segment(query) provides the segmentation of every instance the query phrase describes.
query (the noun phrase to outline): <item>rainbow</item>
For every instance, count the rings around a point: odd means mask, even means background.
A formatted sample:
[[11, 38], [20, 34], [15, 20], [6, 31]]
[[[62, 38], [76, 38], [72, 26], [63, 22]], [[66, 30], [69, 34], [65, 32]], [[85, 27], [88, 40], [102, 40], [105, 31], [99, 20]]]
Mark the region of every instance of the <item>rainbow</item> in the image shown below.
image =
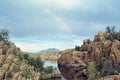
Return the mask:
[[58, 22], [62, 24], [65, 29], [69, 32], [72, 33], [72, 31], [69, 25], [58, 15], [53, 11], [52, 10], [48, 8], [47, 10], [55, 17]]

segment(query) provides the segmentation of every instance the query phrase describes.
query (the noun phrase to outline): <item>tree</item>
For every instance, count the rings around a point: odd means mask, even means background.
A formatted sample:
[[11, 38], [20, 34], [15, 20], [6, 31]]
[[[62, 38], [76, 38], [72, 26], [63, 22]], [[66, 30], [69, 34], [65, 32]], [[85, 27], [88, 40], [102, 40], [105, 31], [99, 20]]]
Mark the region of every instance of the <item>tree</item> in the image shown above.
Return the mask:
[[41, 59], [40, 57], [39, 59], [39, 57], [35, 59], [34, 57], [30, 57], [28, 61], [29, 64], [35, 67], [35, 70], [39, 72], [43, 71], [44, 67], [43, 68], [44, 63]]
[[109, 27], [111, 26], [107, 26], [106, 28], [106, 32], [111, 34], [107, 37], [105, 38], [111, 41], [112, 41], [117, 38], [116, 37], [117, 32], [115, 30], [115, 26]]
[[0, 40], [3, 40], [2, 37], [1, 31], [0, 33]]
[[78, 51], [80, 50], [80, 47], [79, 46], [75, 46], [75, 50]]
[[109, 25], [108, 27], [107, 25], [106, 30], [107, 33], [111, 33], [111, 30]]
[[28, 54], [24, 54], [24, 58], [27, 60], [29, 60], [29, 55]]
[[3, 40], [7, 41], [9, 37], [9, 31], [6, 29], [2, 29], [0, 32], [0, 38]]
[[109, 26], [106, 27], [106, 32], [109, 33], [115, 34], [116, 33], [115, 29], [117, 28], [114, 26], [111, 27]]

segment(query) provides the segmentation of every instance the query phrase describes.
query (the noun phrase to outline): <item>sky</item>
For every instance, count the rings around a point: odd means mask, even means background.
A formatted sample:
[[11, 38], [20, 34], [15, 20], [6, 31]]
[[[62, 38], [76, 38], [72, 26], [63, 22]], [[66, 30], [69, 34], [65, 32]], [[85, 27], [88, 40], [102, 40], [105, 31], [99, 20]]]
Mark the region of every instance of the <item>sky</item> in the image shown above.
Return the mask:
[[0, 0], [0, 29], [8, 29], [10, 32], [10, 40], [14, 42], [17, 46], [21, 48], [22, 51], [29, 52], [38, 52], [41, 50], [49, 48], [57, 48], [61, 50], [62, 50], [75, 47], [75, 45], [81, 45], [84, 39], [89, 39], [93, 40], [95, 34], [96, 34], [101, 31], [104, 31], [106, 26], [111, 26], [115, 25], [116, 29], [120, 29], [120, 14], [119, 5], [120, 1], [118, 0], [68, 0]]

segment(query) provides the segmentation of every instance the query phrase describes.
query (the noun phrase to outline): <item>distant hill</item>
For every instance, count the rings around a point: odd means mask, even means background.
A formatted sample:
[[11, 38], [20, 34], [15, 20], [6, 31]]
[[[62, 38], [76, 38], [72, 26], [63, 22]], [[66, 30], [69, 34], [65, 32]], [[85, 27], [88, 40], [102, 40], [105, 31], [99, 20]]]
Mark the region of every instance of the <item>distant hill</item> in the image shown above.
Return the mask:
[[59, 52], [61, 50], [54, 48], [48, 48], [50, 49], [42, 50], [38, 53], [43, 53], [54, 52]]

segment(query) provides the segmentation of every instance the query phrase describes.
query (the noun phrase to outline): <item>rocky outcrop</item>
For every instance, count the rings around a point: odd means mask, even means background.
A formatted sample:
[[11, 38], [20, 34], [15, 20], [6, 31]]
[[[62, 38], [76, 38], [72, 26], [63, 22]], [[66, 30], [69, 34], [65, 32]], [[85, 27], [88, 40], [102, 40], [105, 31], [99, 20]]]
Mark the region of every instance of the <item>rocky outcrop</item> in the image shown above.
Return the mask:
[[[87, 39], [83, 41], [83, 46], [82, 44], [78, 51], [75, 51], [75, 49], [69, 50], [64, 51], [60, 58], [58, 60], [58, 65], [59, 69], [64, 77], [68, 80], [87, 80], [87, 78], [90, 79], [90, 77], [89, 73], [90, 73], [88, 69], [88, 63], [93, 62], [95, 65], [95, 69], [93, 69], [97, 71], [94, 76], [94, 77], [99, 74], [101, 76], [105, 76], [109, 75], [118, 74], [120, 72], [118, 69], [120, 69], [120, 45], [119, 36], [118, 32], [116, 36], [111, 36], [113, 34], [109, 33], [105, 32], [106, 33], [100, 33], [97, 35], [95, 35], [95, 37], [93, 41], [91, 41], [88, 39]], [[115, 71], [111, 71], [107, 70], [106, 65], [108, 65], [113, 69], [115, 69]], [[117, 75], [117, 78], [116, 76], [112, 76], [112, 78], [116, 78], [117, 79], [115, 80], [119, 80], [120, 75]], [[91, 74], [93, 72], [95, 72], [91, 70]], [[111, 79], [105, 79], [108, 80], [113, 80]], [[102, 66], [102, 67], [99, 66], [103, 65]], [[102, 63], [101, 65], [99, 64]], [[113, 38], [115, 37], [115, 39]]]
[[120, 75], [114, 75], [112, 76], [103, 77], [99, 79], [97, 80], [120, 80]]
[[[23, 61], [19, 59], [19, 55], [24, 53], [20, 51], [20, 49], [15, 46], [12, 42], [8, 41], [0, 41], [0, 80], [39, 80], [40, 74], [41, 73], [39, 73], [35, 71], [34, 72], [34, 67], [28, 64], [26, 64], [26, 63], [23, 59]], [[29, 72], [31, 74], [24, 74], [25, 72]], [[29, 77], [26, 77], [26, 75], [29, 75]]]
[[[68, 80], [81, 80], [79, 79], [84, 80], [86, 80], [87, 75], [86, 71], [87, 67], [87, 65], [82, 61], [82, 57], [83, 59], [86, 55], [86, 52], [83, 53], [71, 50], [67, 50], [65, 51], [64, 51], [63, 55], [59, 58], [58, 63], [58, 67], [64, 77]], [[82, 77], [85, 76], [86, 76], [86, 77]]]

